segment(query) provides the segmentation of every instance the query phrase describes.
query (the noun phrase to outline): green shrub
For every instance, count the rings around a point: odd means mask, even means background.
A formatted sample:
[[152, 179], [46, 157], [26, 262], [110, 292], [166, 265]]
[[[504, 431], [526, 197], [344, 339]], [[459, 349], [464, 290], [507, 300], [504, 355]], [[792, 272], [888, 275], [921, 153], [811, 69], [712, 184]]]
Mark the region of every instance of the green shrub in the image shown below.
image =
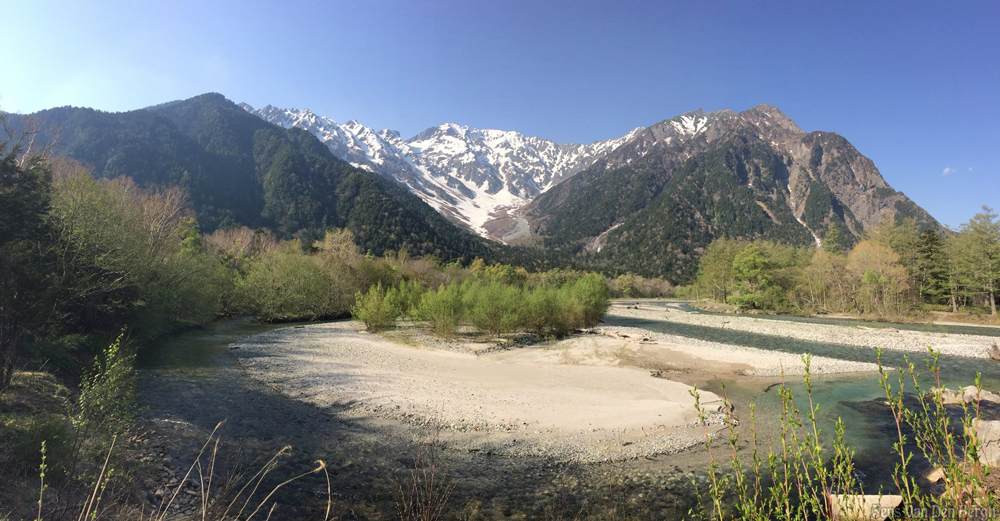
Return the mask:
[[254, 314], [262, 321], [308, 320], [344, 315], [349, 308], [353, 286], [347, 272], [325, 266], [321, 258], [305, 255], [295, 247], [290, 246], [266, 252], [247, 264], [246, 273], [236, 281], [240, 304], [239, 308], [242, 312]]
[[543, 337], [563, 337], [583, 323], [583, 313], [582, 306], [566, 291], [561, 291], [545, 288], [539, 288], [526, 293], [521, 316], [521, 326], [527, 331]]
[[385, 291], [380, 281], [375, 285], [370, 287], [366, 293], [358, 292], [356, 296], [356, 303], [351, 309], [352, 316], [356, 319], [362, 321], [369, 331], [375, 332], [394, 327], [397, 320], [401, 313], [401, 308], [399, 291], [394, 286]]
[[415, 279], [401, 281], [398, 289], [402, 315], [410, 317], [416, 317], [420, 315], [420, 309], [422, 301], [422, 297], [425, 291], [423, 286]]
[[444, 336], [453, 336], [462, 320], [463, 316], [463, 295], [462, 286], [454, 282], [446, 286], [440, 285], [437, 291], [427, 291], [422, 296], [419, 311], [419, 317], [431, 323], [433, 331], [437, 334]]
[[521, 318], [520, 310], [525, 291], [520, 288], [510, 286], [497, 282], [492, 282], [487, 284], [475, 283], [471, 285], [465, 296], [465, 300], [470, 321], [477, 328], [494, 336], [512, 332], [520, 326]]
[[597, 274], [588, 274], [571, 285], [570, 293], [581, 307], [583, 315], [582, 325], [588, 327], [598, 324], [605, 315], [610, 304], [607, 283], [603, 275]]
[[[897, 495], [907, 511], [919, 514], [911, 518], [974, 519], [995, 511], [998, 499], [995, 486], [990, 483], [991, 470], [980, 459], [985, 440], [977, 436], [981, 401], [985, 396], [978, 374], [974, 386], [963, 389], [960, 395], [971, 391], [975, 396], [972, 402], [950, 407], [946, 399], [947, 389], [936, 387], [942, 381], [938, 353], [930, 349], [926, 364], [932, 388], [921, 388], [921, 374], [907, 356], [904, 367], [893, 369], [883, 367], [880, 349], [877, 360], [884, 404], [895, 425], [893, 449], [885, 455], [885, 465], [892, 467], [892, 485], [875, 491], [864, 491], [855, 468], [855, 450], [845, 442], [845, 422], [838, 417], [832, 436], [819, 428], [818, 406], [813, 406], [811, 367], [811, 355], [804, 355], [804, 396], [793, 395], [792, 387], [782, 382], [776, 392], [780, 401], [779, 450], [759, 445], [754, 403], [749, 408], [749, 445], [736, 427], [746, 417], [737, 419], [729, 399], [724, 396], [720, 415], [725, 429], [717, 434], [709, 426], [720, 419], [701, 403], [697, 387], [691, 390], [704, 432], [704, 445], [710, 459], [706, 495], [696, 489], [699, 502], [688, 514], [687, 519], [853, 519], [897, 517], [890, 512], [873, 514], [871, 503], [862, 500], [860, 494]], [[918, 458], [924, 460], [920, 465], [941, 471], [935, 494], [923, 486], [916, 472]], [[723, 468], [722, 458], [712, 454], [713, 440], [723, 440], [729, 470]], [[808, 403], [805, 409], [795, 404]]]
[[93, 436], [100, 441], [106, 441], [112, 436], [119, 436], [128, 433], [135, 425], [138, 411], [137, 398], [137, 375], [134, 363], [136, 354], [124, 344], [124, 332], [96, 358], [91, 369], [86, 372], [81, 382], [76, 411], [73, 417], [73, 423], [81, 440], [86, 440]]

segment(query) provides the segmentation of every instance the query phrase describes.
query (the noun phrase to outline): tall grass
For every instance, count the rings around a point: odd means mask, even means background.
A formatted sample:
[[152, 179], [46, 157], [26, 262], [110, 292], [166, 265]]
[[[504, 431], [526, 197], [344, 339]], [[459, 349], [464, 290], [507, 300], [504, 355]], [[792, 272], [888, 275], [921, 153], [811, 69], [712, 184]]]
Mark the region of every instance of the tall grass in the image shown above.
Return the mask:
[[[313, 469], [293, 476], [269, 488], [261, 488], [264, 482], [278, 466], [278, 460], [292, 449], [287, 446], [280, 450], [253, 475], [241, 485], [223, 487], [215, 484], [216, 461], [220, 439], [217, 433], [222, 425], [221, 421], [212, 432], [181, 480], [160, 505], [154, 509], [145, 504], [129, 514], [123, 514], [122, 505], [103, 506], [103, 496], [116, 469], [110, 464], [115, 448], [116, 437], [113, 439], [100, 472], [94, 481], [93, 491], [78, 507], [77, 521], [91, 520], [123, 515], [143, 521], [161, 521], [174, 518], [177, 513], [172, 508], [191, 477], [197, 474], [199, 486], [197, 513], [189, 518], [203, 521], [237, 519], [246, 521], [253, 519], [271, 519], [277, 505], [272, 499], [279, 490], [309, 475], [321, 473], [325, 476], [327, 485], [327, 500], [323, 521], [329, 520], [332, 512], [333, 500], [331, 481], [325, 463], [321, 460], [317, 460]], [[37, 517], [35, 521], [44, 521], [45, 492], [46, 450], [43, 442]], [[219, 489], [235, 489], [239, 491], [229, 495], [213, 493]]]
[[395, 503], [397, 518], [403, 521], [437, 521], [445, 516], [455, 484], [453, 480], [447, 478], [441, 456], [440, 425], [433, 435], [428, 441], [419, 445], [412, 469], [400, 475], [395, 475]]
[[[832, 439], [822, 434], [817, 417], [818, 405], [813, 402], [810, 356], [803, 356], [805, 396], [796, 397], [783, 379], [779, 389], [781, 408], [778, 440], [765, 450], [759, 441], [754, 404], [749, 407], [749, 444], [741, 449], [739, 421], [723, 387], [722, 413], [726, 440], [721, 446], [710, 428], [712, 412], [703, 405], [697, 387], [692, 392], [704, 431], [706, 449], [710, 456], [707, 491], [698, 491], [698, 505], [689, 512], [691, 518], [760, 520], [853, 519], [894, 517], [897, 505], [908, 517], [948, 519], [992, 519], [998, 505], [996, 491], [985, 483], [990, 470], [980, 459], [982, 443], [976, 427], [980, 411], [981, 385], [977, 374], [973, 404], [960, 401], [960, 419], [954, 419], [946, 406], [947, 390], [942, 387], [937, 352], [930, 350], [927, 367], [935, 388], [928, 390], [921, 387], [920, 373], [909, 359], [904, 367], [893, 370], [882, 365], [879, 351], [879, 380], [895, 425], [896, 439], [885, 463], [893, 465], [893, 490], [866, 491], [857, 476], [854, 461], [855, 451], [844, 442], [845, 423], [838, 419]], [[918, 461], [935, 469], [940, 480], [934, 487], [923, 477], [912, 474]], [[729, 456], [717, 453], [723, 447]]]

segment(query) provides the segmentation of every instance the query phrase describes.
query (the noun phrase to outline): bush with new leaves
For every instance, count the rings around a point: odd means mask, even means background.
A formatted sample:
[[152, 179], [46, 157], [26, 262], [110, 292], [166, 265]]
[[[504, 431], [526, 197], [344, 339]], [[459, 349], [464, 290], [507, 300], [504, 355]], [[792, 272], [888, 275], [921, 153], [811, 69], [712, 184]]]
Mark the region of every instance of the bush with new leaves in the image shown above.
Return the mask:
[[394, 327], [402, 311], [399, 292], [395, 287], [390, 287], [386, 291], [380, 281], [365, 293], [357, 292], [355, 305], [351, 309], [352, 316], [357, 320], [363, 321], [367, 330], [374, 332], [385, 330]]
[[477, 328], [494, 336], [512, 332], [520, 326], [522, 304], [526, 290], [498, 282], [491, 282], [486, 284], [477, 284], [471, 285], [465, 297], [470, 322]]
[[453, 282], [447, 286], [442, 285], [435, 291], [428, 291], [423, 293], [420, 303], [418, 316], [430, 323], [434, 333], [443, 336], [454, 336], [463, 318], [463, 285]]

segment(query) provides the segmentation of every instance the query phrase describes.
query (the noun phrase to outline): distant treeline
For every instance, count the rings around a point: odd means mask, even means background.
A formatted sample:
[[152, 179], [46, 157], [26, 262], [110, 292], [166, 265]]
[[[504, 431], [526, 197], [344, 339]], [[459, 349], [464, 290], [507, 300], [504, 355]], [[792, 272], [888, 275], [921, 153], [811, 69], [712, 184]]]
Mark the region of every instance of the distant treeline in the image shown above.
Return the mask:
[[867, 233], [866, 239], [843, 252], [837, 241], [824, 241], [824, 249], [799, 248], [763, 241], [751, 242], [721, 239], [712, 242], [700, 260], [696, 284], [687, 289], [691, 294], [749, 309], [762, 309], [810, 313], [849, 312], [886, 317], [907, 315], [919, 308], [935, 310], [997, 315], [997, 286], [1000, 281], [1000, 222], [992, 209], [986, 207], [955, 232], [942, 233], [930, 229], [919, 231], [914, 221], [905, 218], [901, 223], [886, 222]]

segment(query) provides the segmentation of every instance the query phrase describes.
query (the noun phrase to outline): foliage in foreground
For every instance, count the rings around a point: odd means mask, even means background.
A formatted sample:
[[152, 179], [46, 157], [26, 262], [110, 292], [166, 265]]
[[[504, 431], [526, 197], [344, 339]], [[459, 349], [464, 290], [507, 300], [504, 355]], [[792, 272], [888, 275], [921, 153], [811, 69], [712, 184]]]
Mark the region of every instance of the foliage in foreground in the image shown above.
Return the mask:
[[[709, 413], [702, 404], [696, 387], [692, 392], [705, 433], [705, 446], [711, 458], [707, 497], [699, 496], [699, 506], [690, 512], [690, 516], [705, 519], [785, 520], [886, 518], [895, 516], [893, 506], [875, 516], [872, 503], [863, 499], [863, 495], [896, 496], [907, 517], [955, 519], [985, 519], [999, 504], [995, 489], [986, 485], [985, 479], [991, 470], [979, 460], [984, 441], [978, 438], [976, 426], [982, 389], [977, 374], [975, 399], [972, 403], [960, 402], [962, 414], [957, 426], [949, 414], [945, 402], [946, 390], [941, 386], [937, 352], [931, 350], [927, 365], [935, 384], [933, 389], [921, 389], [919, 374], [913, 363], [896, 370], [896, 376], [879, 362], [880, 383], [896, 427], [896, 440], [893, 445], [895, 490], [865, 491], [855, 472], [854, 451], [844, 441], [844, 422], [838, 419], [833, 439], [823, 438], [817, 419], [818, 405], [813, 403], [809, 355], [804, 356], [805, 404], [783, 382], [778, 390], [782, 406], [779, 441], [764, 452], [758, 441], [754, 404], [750, 406], [749, 447], [741, 448], [739, 422], [728, 399], [724, 395], [722, 410], [725, 425], [727, 457], [715, 454], [714, 437], [709, 431]], [[939, 494], [928, 493], [925, 478], [912, 475], [917, 458], [940, 470]], [[729, 472], [720, 469], [725, 458], [729, 460]]]
[[[0, 456], [0, 471], [10, 484], [27, 483], [32, 467], [40, 469], [42, 482], [36, 490], [47, 494], [47, 502], [38, 504], [38, 518], [53, 517], [55, 512], [64, 512], [75, 498], [95, 493], [111, 502], [119, 501], [129, 493], [135, 467], [131, 460], [137, 412], [134, 354], [123, 334], [98, 355], [85, 373], [78, 392], [75, 396], [44, 373], [20, 373], [16, 389], [20, 401], [8, 392], [0, 403]], [[21, 486], [0, 487], [0, 501], [15, 506], [23, 497]], [[109, 455], [117, 443], [118, 448], [113, 458]]]

